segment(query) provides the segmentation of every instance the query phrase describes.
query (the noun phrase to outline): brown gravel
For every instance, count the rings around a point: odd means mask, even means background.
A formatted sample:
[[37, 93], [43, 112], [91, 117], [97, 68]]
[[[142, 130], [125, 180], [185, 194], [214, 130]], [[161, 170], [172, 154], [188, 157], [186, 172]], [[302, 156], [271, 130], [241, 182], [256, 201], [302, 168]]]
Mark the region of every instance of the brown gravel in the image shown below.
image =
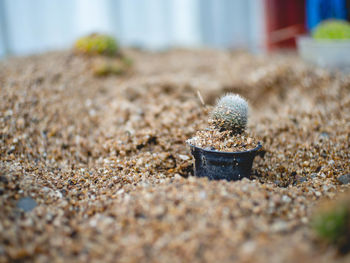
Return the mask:
[[[253, 56], [247, 54], [205, 50], [199, 51], [175, 50], [156, 54], [134, 51], [127, 52], [134, 62], [134, 72], [124, 76], [94, 77], [91, 73], [92, 59], [73, 55], [69, 52], [52, 53], [26, 58], [17, 58], [4, 61], [0, 65], [0, 262], [193, 262], [349, 262], [350, 258], [337, 256], [335, 248], [319, 246], [309, 226], [310, 215], [321, 198], [333, 198], [338, 193], [350, 188], [348, 184], [340, 185], [337, 178], [350, 173], [350, 75], [333, 74], [307, 66], [293, 55]], [[264, 145], [264, 158], [256, 157], [253, 168], [255, 179], [235, 182], [215, 181], [189, 176], [193, 171], [190, 153], [185, 141], [207, 125], [207, 114], [196, 95], [199, 90], [206, 104], [212, 104], [221, 95], [228, 92], [238, 93], [248, 99], [251, 107], [248, 133]]]
[[247, 133], [237, 134], [233, 134], [232, 131], [220, 131], [216, 129], [207, 128], [207, 129], [200, 131], [196, 132], [195, 136], [186, 141], [188, 144], [205, 149], [226, 152], [238, 152], [250, 150], [255, 148], [258, 146], [258, 142], [254, 138], [250, 137]]

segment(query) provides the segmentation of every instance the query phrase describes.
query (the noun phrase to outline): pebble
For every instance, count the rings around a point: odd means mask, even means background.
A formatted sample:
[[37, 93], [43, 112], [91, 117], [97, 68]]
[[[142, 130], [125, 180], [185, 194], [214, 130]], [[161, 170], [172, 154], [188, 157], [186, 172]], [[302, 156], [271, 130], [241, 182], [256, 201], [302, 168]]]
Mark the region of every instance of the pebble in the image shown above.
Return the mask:
[[327, 132], [323, 132], [320, 134], [320, 138], [321, 137], [325, 139], [329, 139], [329, 134]]
[[179, 158], [185, 161], [190, 159], [191, 158], [187, 155], [183, 155], [181, 154], [180, 153]]
[[36, 201], [33, 198], [29, 197], [23, 197], [25, 198], [21, 198], [17, 203], [17, 207], [25, 212], [29, 212], [33, 210], [37, 205]]
[[283, 232], [287, 230], [288, 228], [288, 223], [284, 221], [279, 221], [274, 223], [273, 223], [271, 227], [272, 232]]
[[282, 202], [289, 203], [293, 200], [292, 199], [286, 195], [283, 195], [282, 198]]
[[0, 175], [0, 182], [4, 183], [5, 184], [9, 183], [8, 182], [8, 180], [6, 176], [2, 175]]
[[350, 174], [347, 174], [339, 176], [337, 180], [342, 184], [343, 184], [345, 185], [350, 183]]

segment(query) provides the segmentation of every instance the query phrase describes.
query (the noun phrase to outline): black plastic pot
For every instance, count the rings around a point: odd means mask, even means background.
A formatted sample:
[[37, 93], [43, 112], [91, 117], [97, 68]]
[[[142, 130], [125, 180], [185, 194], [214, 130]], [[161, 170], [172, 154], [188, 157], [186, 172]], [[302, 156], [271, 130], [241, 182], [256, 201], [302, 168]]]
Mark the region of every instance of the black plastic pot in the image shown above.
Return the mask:
[[191, 145], [190, 144], [191, 152], [195, 159], [195, 167], [194, 172], [195, 176], [200, 177], [207, 177], [212, 180], [216, 180], [225, 179], [231, 181], [239, 180], [243, 178], [250, 178], [251, 174], [252, 164], [255, 157], [262, 146], [261, 146], [260, 142], [257, 147], [253, 149], [247, 151], [239, 152], [223, 152], [212, 150], [208, 150], [204, 149]]

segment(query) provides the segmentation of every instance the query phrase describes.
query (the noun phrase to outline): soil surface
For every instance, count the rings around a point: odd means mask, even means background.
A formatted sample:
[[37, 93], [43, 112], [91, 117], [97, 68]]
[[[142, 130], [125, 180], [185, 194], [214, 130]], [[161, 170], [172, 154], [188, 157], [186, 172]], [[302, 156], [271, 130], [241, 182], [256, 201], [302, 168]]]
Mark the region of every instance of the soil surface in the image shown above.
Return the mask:
[[257, 147], [259, 143], [255, 139], [251, 137], [246, 133], [239, 134], [235, 134], [231, 131], [220, 131], [214, 128], [208, 128], [201, 131], [196, 132], [195, 136], [186, 141], [187, 143], [197, 147], [202, 148], [208, 150], [214, 150], [224, 152], [239, 152], [251, 150]]
[[[149, 53], [131, 50], [126, 53], [134, 62], [133, 71], [123, 76], [94, 77], [92, 67], [95, 59], [64, 52], [51, 53], [25, 58], [14, 58], [0, 62], [0, 262], [252, 262], [349, 262], [350, 256], [338, 256], [334, 248], [318, 243], [309, 225], [313, 210], [323, 198], [333, 198], [350, 187], [344, 178], [350, 173], [350, 76], [332, 73], [306, 65], [294, 55], [254, 56], [244, 53], [204, 50], [199, 51], [177, 50], [161, 53]], [[192, 177], [193, 167], [189, 149], [185, 141], [207, 126], [208, 114], [197, 95], [199, 90], [206, 105], [212, 105], [218, 97], [228, 92], [239, 93], [250, 101], [248, 132], [264, 145], [264, 157], [256, 157], [253, 167], [253, 180], [244, 179], [236, 182], [216, 181]]]

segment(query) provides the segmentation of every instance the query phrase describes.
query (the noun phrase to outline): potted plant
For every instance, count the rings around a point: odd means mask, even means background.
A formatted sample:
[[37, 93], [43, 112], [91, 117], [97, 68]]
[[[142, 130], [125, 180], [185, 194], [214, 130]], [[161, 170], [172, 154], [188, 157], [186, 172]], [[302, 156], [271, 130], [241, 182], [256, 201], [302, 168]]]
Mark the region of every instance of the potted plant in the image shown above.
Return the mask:
[[202, 177], [207, 177], [211, 179], [239, 180], [245, 177], [250, 178], [251, 171], [253, 160], [262, 145], [259, 143], [246, 132], [247, 121], [248, 117], [248, 104], [245, 99], [236, 94], [228, 94], [220, 98], [210, 114], [209, 121], [209, 128], [197, 132], [194, 137], [190, 138], [187, 142], [190, 147], [195, 160], [195, 176]]
[[309, 36], [300, 36], [297, 40], [298, 51], [301, 57], [306, 61], [317, 65], [323, 67], [331, 69], [339, 69], [346, 72], [350, 72], [350, 57], [349, 53], [350, 49], [350, 23], [342, 20], [326, 20], [318, 25], [312, 33], [311, 37]]

